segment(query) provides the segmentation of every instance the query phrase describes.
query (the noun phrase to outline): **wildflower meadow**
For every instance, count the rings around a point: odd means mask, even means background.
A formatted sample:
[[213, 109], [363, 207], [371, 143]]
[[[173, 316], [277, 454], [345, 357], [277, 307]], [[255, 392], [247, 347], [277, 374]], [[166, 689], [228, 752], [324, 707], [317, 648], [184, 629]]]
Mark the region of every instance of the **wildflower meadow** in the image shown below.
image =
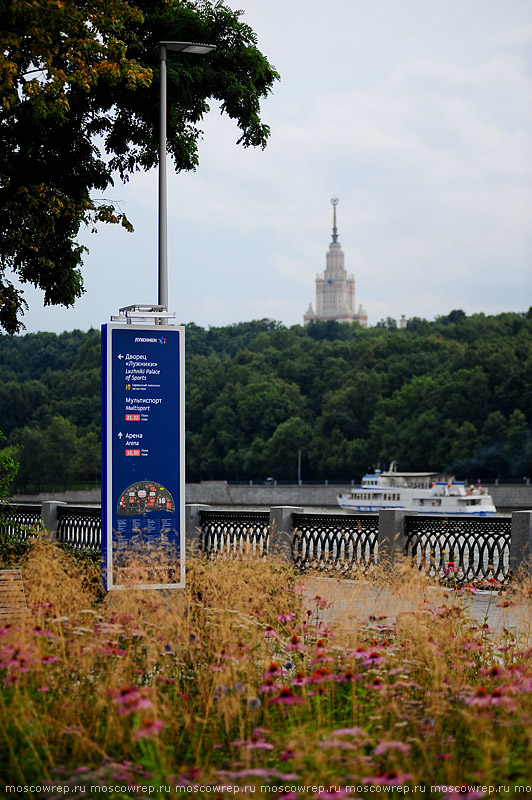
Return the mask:
[[[100, 586], [97, 560], [81, 559], [53, 544], [37, 541], [19, 559], [30, 611], [0, 627], [0, 786], [5, 796], [101, 796], [127, 798], [195, 796], [216, 798], [262, 794], [284, 798], [405, 796], [448, 797], [511, 797], [532, 794], [532, 645], [528, 623], [490, 628], [486, 620], [473, 620], [459, 591], [432, 595], [424, 578], [408, 565], [392, 574], [384, 570], [372, 580], [387, 583], [388, 591], [415, 601], [415, 608], [394, 618], [373, 616], [356, 623], [334, 620], [324, 598], [309, 594], [303, 577], [286, 564], [261, 561], [190, 561], [185, 591], [141, 591], [132, 586], [105, 595]], [[493, 601], [510, 609], [516, 601], [530, 612], [530, 581], [526, 577]]]

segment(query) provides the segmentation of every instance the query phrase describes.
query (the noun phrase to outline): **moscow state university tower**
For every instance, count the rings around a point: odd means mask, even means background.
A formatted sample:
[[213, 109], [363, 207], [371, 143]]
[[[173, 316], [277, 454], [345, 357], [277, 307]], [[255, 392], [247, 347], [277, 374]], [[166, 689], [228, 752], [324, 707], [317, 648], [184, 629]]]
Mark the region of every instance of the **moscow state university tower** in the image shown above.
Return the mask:
[[333, 206], [333, 228], [332, 239], [326, 257], [326, 268], [323, 274], [318, 273], [316, 277], [316, 311], [314, 312], [311, 302], [304, 318], [304, 324], [314, 321], [323, 321], [334, 320], [347, 323], [358, 322], [363, 327], [367, 327], [367, 314], [361, 304], [356, 312], [355, 308], [355, 280], [354, 275], [348, 275], [344, 266], [344, 253], [338, 240], [336, 214], [337, 198], [333, 198], [331, 202]]

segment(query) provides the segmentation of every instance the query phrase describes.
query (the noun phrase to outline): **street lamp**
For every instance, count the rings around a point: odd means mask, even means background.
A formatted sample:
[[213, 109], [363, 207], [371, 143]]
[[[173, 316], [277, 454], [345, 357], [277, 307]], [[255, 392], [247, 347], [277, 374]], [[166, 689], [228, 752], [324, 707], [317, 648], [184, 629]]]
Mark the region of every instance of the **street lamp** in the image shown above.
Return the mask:
[[[166, 64], [167, 50], [196, 54], [206, 54], [215, 49], [214, 45], [189, 42], [161, 41], [158, 43], [159, 51], [160, 73], [160, 100], [159, 153], [159, 216], [158, 239], [158, 304], [164, 311], [168, 311], [168, 271], [167, 248], [167, 174], [166, 161], [167, 147], [166, 143], [167, 121], [167, 91]], [[168, 324], [167, 318], [160, 318], [160, 324]]]

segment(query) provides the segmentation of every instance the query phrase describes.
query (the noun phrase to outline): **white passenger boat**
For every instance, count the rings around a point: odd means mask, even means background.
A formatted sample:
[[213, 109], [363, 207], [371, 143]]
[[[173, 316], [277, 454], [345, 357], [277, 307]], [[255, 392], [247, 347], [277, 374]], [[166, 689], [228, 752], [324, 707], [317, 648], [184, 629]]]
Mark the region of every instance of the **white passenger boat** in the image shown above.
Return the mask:
[[398, 472], [394, 461], [388, 471], [377, 470], [372, 474], [366, 474], [362, 480], [362, 485], [345, 494], [338, 495], [337, 500], [340, 507], [351, 512], [377, 512], [384, 509], [405, 509], [417, 511], [421, 514], [434, 514], [486, 516], [496, 514], [496, 508], [492, 498], [487, 489], [483, 489], [480, 485], [466, 487], [465, 483], [440, 473], [430, 472]]

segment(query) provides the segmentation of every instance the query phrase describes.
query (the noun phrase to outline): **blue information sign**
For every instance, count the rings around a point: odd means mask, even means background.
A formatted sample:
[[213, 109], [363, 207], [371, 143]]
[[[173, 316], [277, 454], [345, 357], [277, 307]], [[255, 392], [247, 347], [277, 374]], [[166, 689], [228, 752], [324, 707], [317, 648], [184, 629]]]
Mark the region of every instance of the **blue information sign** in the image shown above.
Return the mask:
[[102, 566], [104, 586], [108, 589], [122, 589], [134, 584], [138, 588], [179, 588], [184, 586], [185, 577], [184, 480], [184, 327], [111, 324], [102, 325]]

